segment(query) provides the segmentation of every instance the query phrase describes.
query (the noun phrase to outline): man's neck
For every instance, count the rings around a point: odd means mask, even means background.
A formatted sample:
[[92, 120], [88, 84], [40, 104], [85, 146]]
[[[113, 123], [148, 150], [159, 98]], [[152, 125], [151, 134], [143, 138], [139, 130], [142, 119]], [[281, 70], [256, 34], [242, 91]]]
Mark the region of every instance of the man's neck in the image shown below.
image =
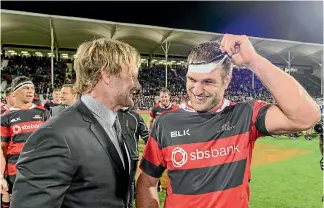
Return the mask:
[[52, 102], [55, 104], [61, 104], [61, 102], [59, 101], [53, 100]]
[[13, 106], [14, 108], [27, 109], [31, 107], [33, 103], [32, 102], [28, 103], [21, 102], [16, 100], [16, 102]]
[[97, 93], [94, 91], [91, 92], [86, 95], [90, 96], [97, 101], [101, 103], [114, 112], [116, 112], [122, 108], [124, 106], [117, 105], [113, 100], [106, 97], [107, 96], [102, 96], [101, 94]]
[[160, 107], [166, 108], [170, 106], [171, 102], [170, 102], [166, 105], [161, 104], [163, 103], [159, 104], [162, 106]]
[[[216, 103], [218, 104], [216, 105], [209, 110], [208, 112], [214, 112], [221, 108], [223, 106], [225, 99], [224, 97], [220, 102]], [[192, 106], [192, 104], [190, 100], [187, 102], [187, 107], [188, 107], [194, 110], [195, 111], [196, 111]]]

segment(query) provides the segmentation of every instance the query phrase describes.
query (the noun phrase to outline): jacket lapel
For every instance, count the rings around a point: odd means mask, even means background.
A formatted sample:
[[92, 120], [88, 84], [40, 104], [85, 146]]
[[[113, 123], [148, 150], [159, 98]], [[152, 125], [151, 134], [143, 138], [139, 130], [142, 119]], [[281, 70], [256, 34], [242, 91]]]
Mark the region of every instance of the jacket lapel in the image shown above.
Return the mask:
[[[90, 130], [101, 145], [107, 154], [110, 159], [116, 174], [116, 177], [119, 184], [119, 185], [117, 187], [117, 191], [118, 189], [124, 193], [125, 189], [128, 185], [128, 180], [124, 180], [129, 177], [129, 173], [124, 169], [122, 161], [115, 147], [110, 138], [107, 134], [103, 128], [87, 107], [82, 103], [81, 99], [77, 99], [79, 100], [74, 104], [74, 106], [82, 115], [84, 120], [90, 123]], [[128, 161], [129, 160], [125, 161], [125, 165], [128, 165]], [[120, 184], [121, 182], [123, 185]]]

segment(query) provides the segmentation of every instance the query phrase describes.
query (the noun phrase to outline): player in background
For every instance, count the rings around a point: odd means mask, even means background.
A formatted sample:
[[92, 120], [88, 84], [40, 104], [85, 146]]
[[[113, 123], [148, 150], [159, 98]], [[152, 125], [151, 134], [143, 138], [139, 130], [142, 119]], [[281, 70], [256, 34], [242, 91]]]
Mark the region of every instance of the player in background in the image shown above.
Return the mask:
[[33, 101], [35, 91], [33, 82], [27, 77], [21, 76], [14, 79], [11, 85], [15, 99], [15, 104], [2, 114], [1, 119], [1, 173], [0, 177], [1, 181], [2, 207], [9, 207], [9, 202], [10, 196], [16, 175], [16, 169], [15, 165], [25, 142], [30, 135], [51, 116], [47, 110], [32, 103]]
[[15, 97], [11, 87], [7, 87], [9, 88], [6, 88], [5, 93], [5, 98], [6, 102], [5, 106], [3, 103], [1, 106], [1, 114], [2, 114], [12, 106], [13, 106], [15, 101]]
[[[165, 113], [171, 111], [176, 110], [179, 108], [178, 106], [171, 103], [170, 100], [170, 92], [168, 89], [164, 88], [162, 88], [159, 92], [159, 99], [156, 105], [150, 110], [149, 115], [149, 132], [150, 132], [153, 125], [155, 119], [157, 119], [157, 117], [163, 113]], [[162, 188], [160, 180], [157, 187], [158, 192], [162, 191]]]
[[149, 135], [147, 127], [141, 115], [134, 110], [127, 107], [125, 107], [118, 111], [118, 116], [121, 126], [123, 134], [123, 137], [127, 146], [130, 155], [131, 161], [131, 168], [130, 175], [131, 183], [129, 189], [128, 203], [127, 208], [133, 208], [133, 201], [135, 194], [135, 178], [138, 165], [139, 157], [139, 150], [138, 146], [140, 136], [146, 145]]
[[61, 104], [52, 108], [51, 111], [51, 115], [53, 116], [57, 115], [57, 114], [75, 103], [77, 99], [77, 95], [73, 89], [74, 84], [65, 84], [62, 86], [61, 93]]
[[42, 101], [38, 95], [37, 94], [36, 92], [34, 95], [34, 97], [32, 103], [36, 105], [36, 106], [43, 107]]
[[47, 101], [44, 105], [45, 109], [46, 108], [50, 113], [52, 108], [61, 104], [61, 89], [54, 89], [52, 93], [52, 100]]
[[151, 130], [153, 123], [156, 118], [163, 113], [170, 111], [177, 110], [178, 108], [178, 106], [171, 103], [170, 100], [170, 92], [168, 89], [164, 88], [162, 88], [159, 92], [159, 102], [157, 102], [155, 106], [150, 110], [149, 115], [149, 127], [148, 125], [149, 130]]

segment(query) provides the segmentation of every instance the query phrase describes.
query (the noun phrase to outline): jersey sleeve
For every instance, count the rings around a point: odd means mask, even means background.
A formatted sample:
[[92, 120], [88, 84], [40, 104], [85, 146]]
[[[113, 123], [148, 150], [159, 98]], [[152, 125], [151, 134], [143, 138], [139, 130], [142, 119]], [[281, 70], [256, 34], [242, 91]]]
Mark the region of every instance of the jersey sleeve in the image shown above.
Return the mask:
[[145, 143], [146, 144], [147, 144], [149, 135], [147, 127], [141, 115], [137, 114], [136, 114], [138, 117], [138, 133], [141, 137]]
[[48, 110], [49, 112], [50, 110], [50, 104], [51, 103], [47, 102], [44, 104], [44, 108]]
[[152, 118], [156, 118], [155, 108], [154, 107], [150, 109], [149, 114]]
[[10, 140], [10, 128], [7, 121], [8, 119], [9, 118], [5, 115], [4, 115], [2, 116], [1, 117], [1, 142], [6, 142], [7, 144]]
[[254, 100], [252, 104], [253, 108], [252, 123], [252, 131], [254, 138], [254, 140], [262, 136], [269, 136], [271, 135], [266, 128], [265, 121], [267, 111], [271, 106], [272, 105], [268, 103], [263, 101], [258, 100]]
[[162, 150], [161, 146], [158, 141], [161, 139], [159, 138], [158, 137], [157, 128], [159, 125], [158, 119], [154, 124], [143, 154], [143, 156], [140, 165], [141, 170], [152, 177], [156, 178], [160, 178], [166, 168], [166, 164], [163, 158]]

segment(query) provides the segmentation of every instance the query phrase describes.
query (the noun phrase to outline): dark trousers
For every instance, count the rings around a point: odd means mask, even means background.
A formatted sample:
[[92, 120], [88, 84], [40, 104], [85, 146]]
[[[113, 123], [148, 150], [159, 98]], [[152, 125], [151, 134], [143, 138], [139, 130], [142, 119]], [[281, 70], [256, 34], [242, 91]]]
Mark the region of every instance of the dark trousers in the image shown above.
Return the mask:
[[130, 208], [134, 207], [133, 206], [133, 201], [135, 197], [134, 198], [135, 194], [135, 179], [137, 168], [138, 160], [133, 160], [132, 163], [132, 165], [130, 173], [130, 185], [128, 195], [128, 203], [127, 207]]

